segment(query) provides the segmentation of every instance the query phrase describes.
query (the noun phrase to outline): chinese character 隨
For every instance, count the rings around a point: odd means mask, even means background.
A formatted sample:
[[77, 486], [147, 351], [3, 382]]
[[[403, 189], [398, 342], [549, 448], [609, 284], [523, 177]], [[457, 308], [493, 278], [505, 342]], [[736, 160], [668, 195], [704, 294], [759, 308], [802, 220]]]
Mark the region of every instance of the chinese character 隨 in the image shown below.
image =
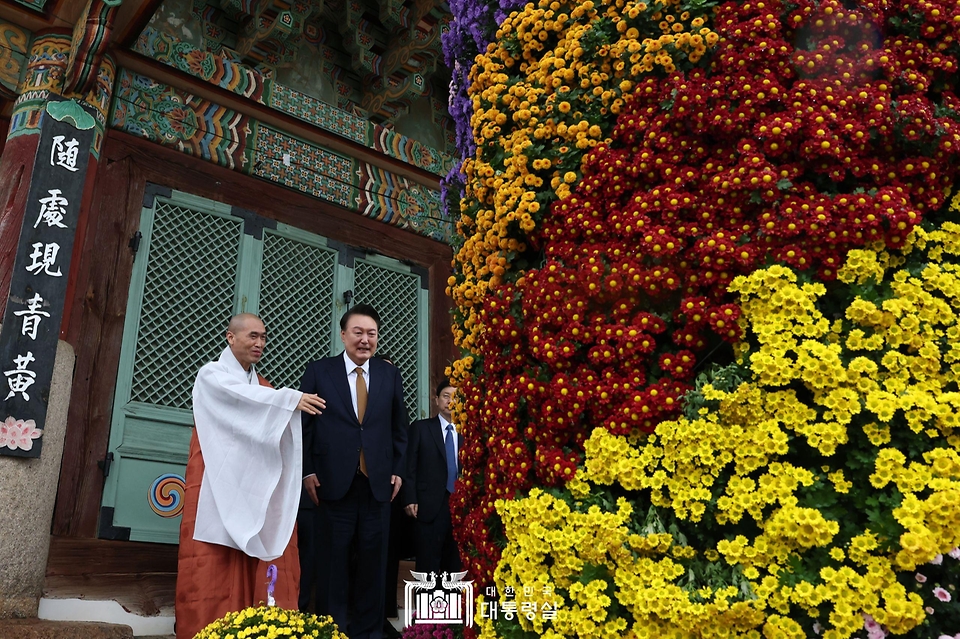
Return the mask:
[[64, 143], [65, 136], [54, 136], [51, 148], [51, 155], [50, 162], [51, 166], [59, 166], [73, 172], [78, 170], [76, 165], [78, 157], [79, 142], [74, 138]]
[[37, 275], [43, 272], [47, 275], [58, 277], [62, 276], [60, 267], [54, 273], [51, 269], [55, 266], [56, 260], [60, 247], [58, 243], [45, 243], [39, 242], [32, 244], [33, 250], [29, 257], [34, 261], [25, 269], [33, 274]]
[[39, 199], [40, 207], [40, 211], [33, 228], [37, 228], [42, 221], [46, 223], [48, 227], [56, 226], [60, 228], [67, 228], [67, 226], [62, 222], [67, 213], [66, 208], [69, 204], [67, 200], [61, 196], [61, 191], [58, 189], [48, 189], [49, 197]]
[[37, 292], [32, 299], [27, 301], [27, 309], [13, 312], [15, 316], [23, 317], [23, 323], [21, 329], [21, 335], [28, 336], [33, 340], [36, 340], [38, 328], [43, 317], [50, 318], [50, 313], [45, 311], [41, 310], [43, 299]]
[[31, 385], [35, 383], [36, 373], [28, 369], [29, 364], [36, 361], [31, 351], [28, 351], [26, 355], [19, 355], [14, 358], [15, 370], [4, 371], [9, 388], [9, 392], [5, 398], [5, 401], [18, 394], [22, 396], [25, 401], [29, 401], [30, 397], [26, 391]]

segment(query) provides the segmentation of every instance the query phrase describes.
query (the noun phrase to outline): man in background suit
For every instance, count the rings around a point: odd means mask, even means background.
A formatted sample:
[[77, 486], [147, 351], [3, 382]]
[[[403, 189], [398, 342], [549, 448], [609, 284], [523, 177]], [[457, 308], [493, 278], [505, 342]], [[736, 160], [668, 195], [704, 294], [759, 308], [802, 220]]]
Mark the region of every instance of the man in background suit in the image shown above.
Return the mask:
[[[343, 354], [308, 363], [300, 387], [325, 398], [327, 405], [323, 414], [304, 420], [304, 491], [317, 508], [314, 557], [316, 574], [316, 612], [329, 615], [351, 639], [381, 639], [384, 615], [384, 586], [391, 503], [401, 488], [407, 438], [407, 418], [399, 369], [373, 357], [376, 351], [381, 320], [375, 308], [361, 303], [347, 311], [340, 320]], [[349, 569], [350, 547], [355, 538], [357, 546], [357, 563], [354, 575]], [[352, 607], [348, 594], [352, 589], [356, 595]], [[354, 588], [350, 588], [351, 575], [357, 580]]]
[[416, 571], [427, 573], [457, 572], [461, 570], [460, 554], [453, 536], [449, 500], [454, 491], [459, 471], [458, 453], [462, 443], [452, 420], [452, 403], [456, 390], [446, 378], [437, 387], [435, 400], [438, 410], [438, 416], [428, 419], [415, 421], [410, 427], [410, 438], [407, 455], [407, 473], [402, 496], [406, 514], [416, 519]]

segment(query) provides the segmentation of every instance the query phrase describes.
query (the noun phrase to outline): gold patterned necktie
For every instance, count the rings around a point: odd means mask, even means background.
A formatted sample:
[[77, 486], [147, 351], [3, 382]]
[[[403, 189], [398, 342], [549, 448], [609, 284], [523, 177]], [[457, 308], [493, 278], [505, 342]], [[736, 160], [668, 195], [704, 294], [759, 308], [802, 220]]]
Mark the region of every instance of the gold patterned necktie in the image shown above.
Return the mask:
[[[356, 386], [357, 404], [357, 413], [358, 419], [362, 424], [367, 402], [367, 389], [362, 367], [358, 367], [355, 369], [357, 376]], [[360, 472], [368, 476], [364, 453], [361, 447], [359, 464]]]

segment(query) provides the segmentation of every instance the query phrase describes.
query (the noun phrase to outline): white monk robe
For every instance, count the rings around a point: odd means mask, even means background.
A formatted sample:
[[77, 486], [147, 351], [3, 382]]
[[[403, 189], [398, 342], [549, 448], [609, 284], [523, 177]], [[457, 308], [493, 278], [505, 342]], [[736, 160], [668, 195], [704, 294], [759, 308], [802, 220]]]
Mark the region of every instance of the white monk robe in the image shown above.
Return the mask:
[[266, 562], [278, 565], [277, 605], [296, 608], [299, 583], [299, 567], [295, 529], [301, 487], [302, 441], [300, 412], [296, 409], [302, 392], [291, 389], [274, 389], [253, 370], [245, 371], [228, 347], [216, 362], [205, 364], [198, 373], [193, 392], [195, 429], [187, 471], [176, 596], [177, 639], [190, 638], [206, 625], [229, 612], [256, 605], [265, 599]]
[[206, 364], [199, 370], [193, 391], [194, 418], [205, 467], [200, 493], [194, 540], [234, 547], [250, 556], [266, 560], [275, 559], [282, 554], [293, 532], [300, 498], [302, 458], [302, 438], [300, 413], [296, 408], [303, 393], [292, 389], [274, 389], [260, 385], [252, 365], [249, 373], [243, 369], [228, 346], [221, 355], [219, 361]]

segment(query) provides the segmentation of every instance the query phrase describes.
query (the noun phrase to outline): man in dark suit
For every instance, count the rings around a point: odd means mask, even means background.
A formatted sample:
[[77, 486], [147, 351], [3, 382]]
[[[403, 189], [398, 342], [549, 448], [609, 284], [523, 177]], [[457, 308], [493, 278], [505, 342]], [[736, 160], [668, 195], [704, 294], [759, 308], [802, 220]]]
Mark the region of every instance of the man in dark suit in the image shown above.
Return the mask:
[[410, 438], [407, 454], [407, 473], [402, 496], [406, 514], [416, 519], [416, 571], [427, 573], [457, 572], [461, 570], [460, 555], [452, 533], [449, 499], [454, 490], [459, 470], [458, 452], [461, 447], [461, 440], [452, 421], [451, 408], [456, 389], [444, 379], [437, 388], [435, 402], [438, 408], [438, 416], [428, 419], [415, 421], [410, 427]]
[[[362, 304], [349, 309], [340, 320], [343, 354], [308, 363], [300, 386], [326, 399], [324, 413], [303, 420], [304, 491], [316, 507], [316, 532], [313, 558], [301, 557], [301, 562], [312, 562], [316, 572], [316, 612], [329, 615], [351, 639], [380, 639], [382, 634], [387, 546], [391, 503], [401, 488], [407, 438], [407, 418], [399, 369], [372, 357], [376, 350], [380, 324], [379, 314], [371, 306]], [[357, 566], [352, 575], [349, 566], [351, 542], [357, 540]], [[348, 592], [355, 592], [354, 602], [349, 601]], [[349, 587], [351, 578], [357, 579], [353, 588]]]

